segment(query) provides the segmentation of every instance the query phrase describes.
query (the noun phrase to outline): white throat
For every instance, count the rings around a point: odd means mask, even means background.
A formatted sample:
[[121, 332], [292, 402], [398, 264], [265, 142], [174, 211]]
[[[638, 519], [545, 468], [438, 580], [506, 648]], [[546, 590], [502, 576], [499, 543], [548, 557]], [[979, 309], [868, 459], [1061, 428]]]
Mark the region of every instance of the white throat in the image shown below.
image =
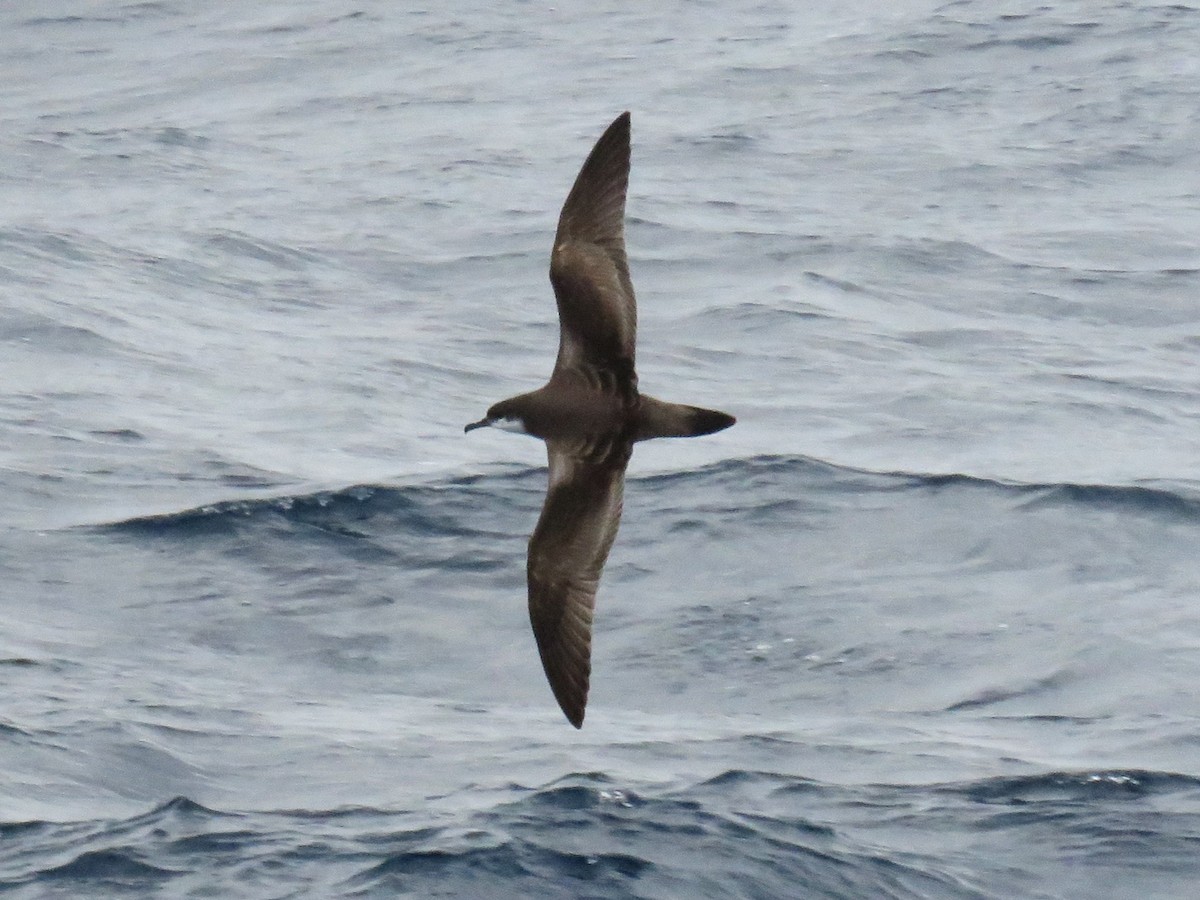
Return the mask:
[[506, 431], [521, 434], [529, 434], [524, 424], [523, 420], [517, 417], [506, 417], [492, 422], [492, 427]]

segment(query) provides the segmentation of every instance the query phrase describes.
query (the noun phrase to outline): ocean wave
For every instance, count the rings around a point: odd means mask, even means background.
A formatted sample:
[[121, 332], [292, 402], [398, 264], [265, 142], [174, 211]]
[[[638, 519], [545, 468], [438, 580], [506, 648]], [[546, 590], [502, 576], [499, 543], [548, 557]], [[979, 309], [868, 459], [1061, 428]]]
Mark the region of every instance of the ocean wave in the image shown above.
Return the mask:
[[659, 896], [685, 883], [694, 896], [864, 896], [883, 897], [972, 896], [953, 875], [937, 871], [927, 860], [870, 845], [791, 813], [774, 816], [743, 805], [739, 791], [760, 775], [702, 783], [696, 788], [652, 789], [642, 796], [620, 788], [602, 773], [577, 773], [536, 788], [511, 787], [508, 801], [433, 824], [413, 821], [412, 813], [358, 809], [335, 817], [311, 813], [226, 813], [180, 797], [130, 819], [77, 823], [27, 823], [4, 833], [26, 865], [7, 868], [0, 886], [73, 886], [83, 893], [111, 888], [195, 887], [200, 879], [223, 893], [272, 874], [275, 888], [319, 890], [323, 896], [427, 895], [508, 897]]
[[[1011, 871], [966, 866], [936, 840], [913, 840], [914, 834], [953, 828], [955, 833], [1004, 835], [1014, 824], [1055, 829], [1047, 838], [1068, 859], [1097, 858], [1116, 841], [1165, 866], [1181, 849], [1172, 838], [1173, 819], [1143, 808], [1150, 797], [1160, 804], [1194, 803], [1200, 779], [1172, 772], [1134, 769], [1055, 771], [937, 784], [832, 785], [796, 775], [734, 768], [689, 784], [643, 785], [635, 791], [602, 772], [575, 772], [533, 788], [513, 784], [488, 808], [472, 803], [458, 813], [363, 808], [302, 811], [225, 812], [180, 796], [133, 817], [72, 823], [34, 822], [6, 824], [0, 832], [11, 852], [0, 885], [95, 891], [120, 886], [126, 890], [161, 888], [166, 883], [183, 892], [202, 885], [226, 896], [268, 880], [276, 890], [313, 890], [324, 896], [428, 895], [509, 897], [667, 896], [684, 884], [693, 896], [949, 897], [976, 898], [1011, 896]], [[858, 811], [834, 827], [824, 820], [835, 809]]]
[[470, 527], [471, 514], [482, 511], [475, 505], [479, 498], [496, 493], [489, 485], [491, 477], [511, 489], [544, 477], [537, 468], [494, 476], [469, 476], [434, 485], [392, 486], [380, 485], [361, 485], [294, 495], [288, 494], [216, 502], [175, 512], [146, 515], [88, 527], [133, 534], [180, 535], [228, 532], [269, 520], [284, 521], [351, 537], [365, 534], [356, 524], [382, 516], [404, 521], [426, 534], [458, 535], [485, 530], [486, 518]]
[[1200, 794], [1200, 778], [1184, 774], [1134, 769], [1111, 770], [1057, 771], [1030, 775], [998, 777], [942, 788], [977, 802], [1019, 805], [1031, 804], [1072, 803], [1111, 799], [1131, 799], [1175, 793]]
[[137, 850], [132, 847], [120, 851], [110, 850], [85, 851], [64, 863], [44, 870], [38, 874], [39, 881], [82, 881], [94, 888], [114, 883], [118, 885], [128, 884], [135, 881], [143, 885], [147, 882], [168, 879], [179, 873], [149, 864], [139, 859]]
[[1097, 484], [1066, 482], [1025, 482], [958, 473], [923, 473], [900, 471], [878, 471], [852, 467], [805, 456], [759, 456], [744, 459], [728, 460], [691, 472], [650, 475], [636, 480], [649, 485], [671, 485], [694, 480], [729, 483], [737, 480], [751, 487], [768, 483], [798, 482], [814, 489], [862, 492], [899, 492], [932, 493], [984, 491], [1013, 498], [1028, 507], [1051, 506], [1096, 507], [1174, 516], [1192, 520], [1200, 520], [1200, 488], [1187, 483]]
[[[90, 527], [127, 534], [169, 536], [230, 533], [274, 520], [346, 537], [366, 537], [373, 521], [386, 520], [428, 536], [508, 533], [504, 512], [512, 505], [535, 512], [545, 491], [545, 469], [516, 468], [491, 474], [460, 477], [437, 483], [400, 486], [369, 484], [313, 492], [221, 501], [175, 512], [135, 517]], [[983, 492], [1010, 499], [1014, 509], [1064, 508], [1097, 509], [1200, 522], [1200, 492], [1188, 483], [1098, 484], [1063, 482], [1019, 482], [958, 473], [925, 473], [865, 470], [803, 456], [760, 456], [727, 460], [695, 470], [631, 477], [628, 492], [671, 493], [690, 486], [711, 497], [715, 488], [727, 488], [741, 498], [746, 512], [786, 505], [805, 495], [884, 493], [930, 495]]]

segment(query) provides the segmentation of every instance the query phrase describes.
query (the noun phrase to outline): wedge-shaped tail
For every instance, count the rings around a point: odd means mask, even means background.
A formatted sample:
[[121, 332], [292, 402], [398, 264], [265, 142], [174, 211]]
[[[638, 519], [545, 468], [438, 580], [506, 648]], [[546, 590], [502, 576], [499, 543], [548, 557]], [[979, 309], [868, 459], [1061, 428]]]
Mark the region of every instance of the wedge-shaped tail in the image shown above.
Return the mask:
[[723, 412], [692, 406], [661, 401], [646, 395], [641, 395], [641, 405], [636, 436], [637, 441], [663, 437], [688, 437], [706, 435], [728, 428], [736, 422], [735, 418]]

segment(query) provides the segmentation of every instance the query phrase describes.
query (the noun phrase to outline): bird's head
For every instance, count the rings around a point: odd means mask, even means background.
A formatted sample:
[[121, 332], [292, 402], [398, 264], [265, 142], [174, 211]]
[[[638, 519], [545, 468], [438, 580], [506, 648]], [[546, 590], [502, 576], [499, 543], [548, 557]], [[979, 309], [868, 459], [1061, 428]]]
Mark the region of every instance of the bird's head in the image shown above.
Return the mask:
[[483, 419], [465, 426], [464, 433], [480, 428], [491, 426], [504, 430], [524, 434], [529, 434], [522, 416], [516, 412], [514, 401], [518, 397], [494, 404]]

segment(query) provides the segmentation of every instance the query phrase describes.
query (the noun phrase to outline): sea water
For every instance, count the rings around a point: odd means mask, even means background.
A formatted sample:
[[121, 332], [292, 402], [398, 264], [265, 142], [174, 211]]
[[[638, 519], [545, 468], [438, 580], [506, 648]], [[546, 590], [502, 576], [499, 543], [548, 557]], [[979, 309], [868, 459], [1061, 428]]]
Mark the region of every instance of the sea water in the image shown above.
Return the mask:
[[[1146, 2], [533, 3], [59, 3], [0, 9], [0, 893], [16, 898], [73, 897], [1188, 897], [1200, 872], [1200, 7]], [[558, 711], [541, 670], [525, 610], [525, 547], [545, 494], [545, 448], [527, 437], [461, 430], [500, 398], [539, 386], [553, 365], [558, 329], [546, 271], [557, 212], [593, 140], [625, 108], [634, 116], [627, 242], [640, 305], [640, 385], [658, 397], [728, 410], [739, 424], [711, 438], [639, 444], [629, 469], [624, 518], [598, 596], [589, 718], [577, 733]]]

